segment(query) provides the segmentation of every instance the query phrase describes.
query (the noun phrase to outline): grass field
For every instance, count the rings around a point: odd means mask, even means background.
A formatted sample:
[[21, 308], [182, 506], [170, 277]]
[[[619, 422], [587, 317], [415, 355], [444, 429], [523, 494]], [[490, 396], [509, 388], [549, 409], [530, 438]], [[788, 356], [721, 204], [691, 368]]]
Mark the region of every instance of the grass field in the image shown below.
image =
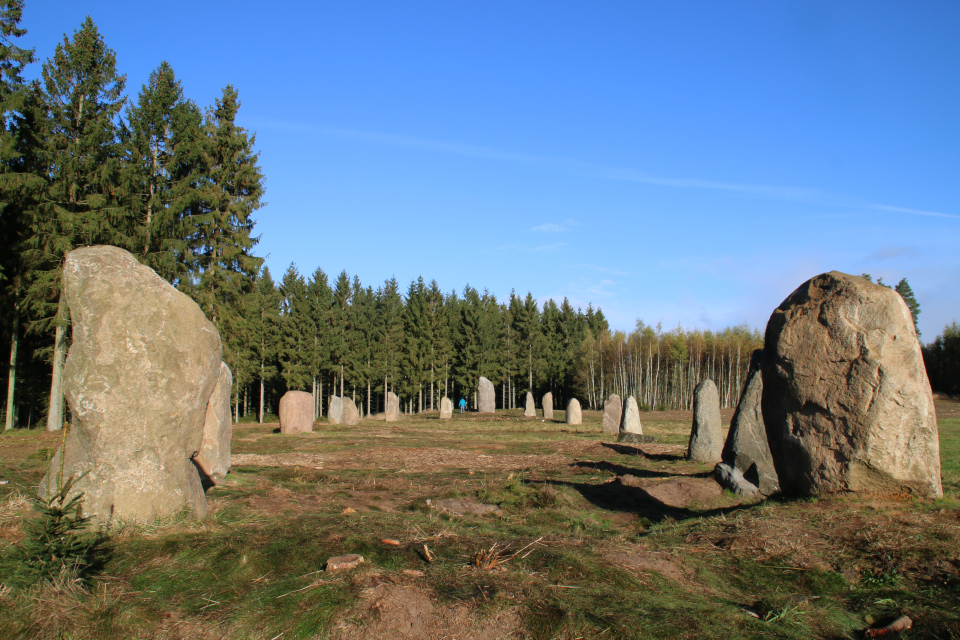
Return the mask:
[[[960, 638], [960, 415], [955, 404], [938, 405], [945, 498], [933, 501], [841, 496], [803, 500], [742, 501], [720, 490], [710, 477], [711, 468], [683, 460], [690, 424], [689, 412], [644, 413], [644, 430], [656, 443], [625, 447], [600, 434], [600, 414], [585, 411], [583, 426], [523, 419], [518, 410], [485, 420], [472, 413], [442, 422], [433, 415], [407, 417], [397, 424], [364, 419], [358, 427], [318, 425], [314, 434], [283, 436], [274, 425], [237, 424], [233, 441], [234, 467], [225, 483], [207, 492], [212, 515], [200, 523], [183, 518], [114, 528], [111, 560], [90, 589], [60, 583], [24, 592], [0, 589], [0, 638], [245, 638], [271, 640], [298, 638], [657, 638], [860, 638], [865, 627], [906, 613], [915, 623], [903, 638]], [[0, 506], [0, 553], [20, 539], [22, 521], [32, 515], [24, 494], [39, 482], [60, 435], [18, 430], [0, 437]], [[324, 572], [328, 557], [357, 553], [366, 561], [354, 570]]]

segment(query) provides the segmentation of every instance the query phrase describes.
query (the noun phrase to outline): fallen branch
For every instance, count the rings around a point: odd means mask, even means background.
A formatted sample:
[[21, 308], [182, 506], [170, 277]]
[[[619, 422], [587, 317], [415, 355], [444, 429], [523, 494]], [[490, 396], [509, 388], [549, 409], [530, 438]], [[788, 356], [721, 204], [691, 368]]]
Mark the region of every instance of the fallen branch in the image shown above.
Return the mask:
[[879, 638], [906, 630], [912, 628], [912, 621], [907, 615], [901, 615], [886, 626], [872, 629], [867, 629], [864, 633], [864, 638]]

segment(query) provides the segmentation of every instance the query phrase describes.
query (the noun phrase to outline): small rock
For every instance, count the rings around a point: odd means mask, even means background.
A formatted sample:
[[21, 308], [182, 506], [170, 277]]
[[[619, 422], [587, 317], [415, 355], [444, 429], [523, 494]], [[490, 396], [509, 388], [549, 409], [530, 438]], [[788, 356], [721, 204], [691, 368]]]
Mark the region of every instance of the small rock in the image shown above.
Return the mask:
[[381, 543], [391, 546], [401, 546], [401, 542], [397, 540], [393, 539], [383, 539], [382, 538]]
[[452, 402], [449, 397], [445, 397], [441, 399], [440, 406], [440, 410], [439, 419], [443, 420], [447, 419], [451, 419], [453, 414], [453, 406]]
[[312, 432], [313, 416], [313, 398], [311, 394], [303, 391], [287, 391], [280, 400], [279, 407], [279, 418], [281, 433], [288, 434], [308, 433]]
[[413, 577], [425, 577], [425, 572], [419, 570], [411, 569], [403, 569], [401, 572], [402, 574]]
[[351, 507], [346, 507], [342, 512], [342, 514], [350, 514], [357, 513], [355, 509]]
[[326, 565], [326, 570], [329, 571], [348, 570], [356, 567], [360, 564], [364, 562], [363, 556], [356, 554], [347, 554], [330, 558], [329, 558]]

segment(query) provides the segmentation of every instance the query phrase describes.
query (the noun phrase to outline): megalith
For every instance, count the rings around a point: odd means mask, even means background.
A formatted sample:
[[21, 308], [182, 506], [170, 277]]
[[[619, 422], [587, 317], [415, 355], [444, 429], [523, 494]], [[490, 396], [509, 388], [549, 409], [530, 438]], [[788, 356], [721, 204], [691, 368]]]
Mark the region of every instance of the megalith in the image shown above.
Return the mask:
[[935, 497], [942, 496], [938, 432], [932, 396], [911, 314], [897, 291], [836, 271], [813, 277], [788, 296], [772, 314], [766, 328], [762, 369], [762, 414], [781, 489], [787, 494], [804, 495], [837, 492], [904, 494]]
[[565, 415], [565, 422], [569, 425], [578, 425], [582, 424], [582, 414], [580, 402], [575, 398], [571, 398], [567, 404]]
[[478, 411], [481, 413], [495, 413], [495, 390], [493, 384], [485, 377], [480, 377], [477, 388], [478, 398]]
[[542, 398], [542, 404], [543, 418], [546, 420], [554, 420], [553, 397], [552, 392], [546, 392]]
[[327, 415], [329, 424], [341, 424], [343, 420], [343, 401], [341, 397], [334, 395], [330, 395], [328, 402], [328, 408]]
[[279, 417], [281, 433], [290, 435], [295, 434], [312, 432], [314, 410], [313, 397], [310, 393], [302, 391], [287, 391], [281, 398], [279, 405]]
[[524, 414], [522, 415], [526, 418], [535, 418], [536, 416], [535, 401], [532, 392], [528, 391], [526, 394]]
[[719, 394], [715, 383], [709, 379], [705, 379], [694, 388], [693, 409], [693, 419], [687, 457], [692, 461], [714, 464], [720, 461], [724, 442], [720, 408]]
[[385, 403], [385, 422], [395, 422], [399, 420], [400, 410], [399, 397], [393, 392], [387, 392]]
[[638, 443], [643, 440], [642, 436], [643, 434], [638, 405], [635, 396], [629, 395], [626, 400], [619, 428], [619, 433], [618, 442], [631, 443]]
[[722, 485], [740, 495], [753, 496], [769, 496], [779, 491], [779, 484], [769, 447], [761, 409], [763, 384], [761, 371], [762, 349], [753, 352], [744, 388], [736, 408], [722, 454], [722, 462], [717, 465], [716, 476]]
[[619, 434], [623, 411], [623, 405], [619, 394], [611, 394], [604, 402], [604, 409], [602, 421], [602, 433], [609, 434]]
[[354, 426], [358, 424], [360, 419], [360, 416], [358, 408], [353, 398], [349, 397], [343, 398], [342, 411], [342, 424], [350, 426]]
[[444, 420], [452, 418], [453, 412], [453, 405], [451, 400], [447, 397], [443, 397], [440, 402], [440, 408], [439, 419]]
[[232, 373], [227, 365], [221, 361], [218, 381], [208, 402], [206, 410], [200, 451], [192, 459], [204, 477], [214, 484], [221, 484], [229, 471], [231, 463], [232, 416], [230, 403], [232, 384]]
[[40, 496], [56, 493], [60, 479], [77, 478], [72, 491], [83, 492], [83, 511], [101, 525], [119, 519], [146, 521], [175, 513], [186, 507], [197, 518], [208, 512], [199, 474], [191, 458], [200, 450], [208, 404], [221, 374], [221, 342], [216, 328], [204, 316], [198, 305], [124, 250], [108, 246], [94, 246], [74, 250], [67, 255], [63, 268], [63, 293], [71, 318], [73, 339], [64, 367], [64, 389], [74, 420], [63, 446], [57, 451], [39, 488]]

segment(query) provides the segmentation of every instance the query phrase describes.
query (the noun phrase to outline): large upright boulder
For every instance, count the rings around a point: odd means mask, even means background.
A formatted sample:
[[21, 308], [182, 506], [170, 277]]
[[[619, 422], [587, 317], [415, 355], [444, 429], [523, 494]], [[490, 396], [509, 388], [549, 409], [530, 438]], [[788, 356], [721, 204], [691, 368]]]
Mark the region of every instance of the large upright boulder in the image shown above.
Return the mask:
[[542, 404], [543, 418], [546, 420], [553, 420], [554, 418], [553, 397], [552, 392], [546, 392], [542, 398]]
[[478, 411], [481, 413], [495, 413], [495, 390], [492, 382], [485, 377], [480, 377], [477, 388], [478, 398]]
[[910, 310], [896, 291], [847, 274], [832, 271], [805, 282], [773, 312], [766, 328], [762, 370], [763, 384], [762, 413], [780, 485], [784, 493], [804, 495], [837, 492], [852, 492], [941, 496], [939, 440], [932, 396]]
[[279, 418], [281, 433], [289, 435], [312, 432], [314, 417], [314, 404], [312, 394], [302, 391], [287, 391], [281, 398], [279, 405]]
[[343, 420], [343, 400], [341, 397], [334, 395], [330, 395], [328, 402], [328, 424], [341, 424]]
[[761, 370], [762, 349], [753, 352], [744, 388], [736, 408], [722, 453], [722, 462], [717, 465], [716, 475], [721, 484], [739, 495], [754, 496], [769, 496], [779, 491], [779, 483], [768, 444], [761, 408], [763, 385]]
[[387, 392], [385, 403], [385, 422], [395, 422], [399, 420], [400, 412], [399, 397], [393, 392]]
[[230, 402], [232, 385], [232, 373], [227, 365], [221, 361], [218, 381], [208, 402], [206, 410], [200, 451], [192, 459], [204, 477], [213, 484], [221, 484], [229, 471], [231, 464], [232, 419]]
[[342, 424], [349, 426], [354, 426], [358, 424], [360, 419], [360, 416], [358, 408], [354, 400], [349, 397], [343, 398], [342, 411]]
[[619, 428], [619, 433], [618, 442], [629, 443], [638, 443], [643, 441], [643, 434], [638, 405], [635, 396], [629, 395], [626, 400]]
[[581, 406], [579, 400], [575, 398], [570, 398], [567, 404], [565, 415], [565, 422], [569, 425], [578, 425], [582, 424], [582, 415]]
[[535, 418], [536, 416], [535, 401], [532, 392], [528, 391], [526, 394], [524, 414], [522, 415], [526, 418]]
[[709, 463], [716, 463], [720, 461], [724, 442], [720, 410], [719, 394], [715, 383], [709, 379], [705, 379], [694, 388], [693, 409], [693, 420], [688, 448], [688, 459], [698, 462]]
[[187, 509], [198, 518], [208, 511], [198, 471], [191, 458], [200, 450], [208, 404], [221, 373], [221, 343], [215, 326], [205, 318], [198, 305], [123, 250], [105, 245], [76, 249], [67, 255], [63, 269], [63, 294], [70, 313], [74, 335], [64, 368], [64, 391], [75, 421], [62, 448], [57, 452], [40, 487], [41, 496], [56, 492], [62, 464], [62, 478], [79, 478], [72, 490], [84, 493], [83, 511], [100, 524], [119, 519], [147, 521]]
[[440, 402], [440, 406], [439, 419], [444, 420], [452, 418], [453, 412], [453, 405], [451, 400], [447, 397], [443, 397]]
[[623, 413], [623, 406], [619, 394], [611, 394], [604, 402], [604, 409], [602, 421], [602, 433], [607, 434], [618, 434], [620, 430], [620, 425]]

